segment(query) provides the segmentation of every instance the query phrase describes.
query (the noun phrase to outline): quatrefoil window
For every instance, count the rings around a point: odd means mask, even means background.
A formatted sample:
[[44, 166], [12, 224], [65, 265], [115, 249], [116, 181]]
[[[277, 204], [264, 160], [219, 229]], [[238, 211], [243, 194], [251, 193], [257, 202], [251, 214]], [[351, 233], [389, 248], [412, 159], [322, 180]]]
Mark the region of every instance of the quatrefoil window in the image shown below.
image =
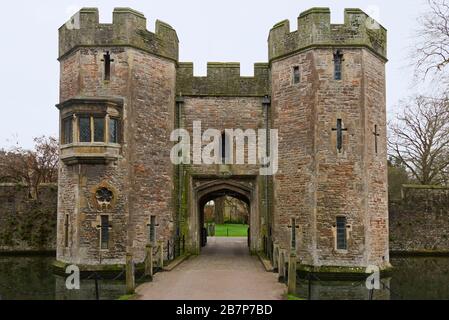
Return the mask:
[[101, 208], [108, 208], [111, 204], [113, 200], [114, 196], [113, 192], [108, 189], [109, 188], [100, 188], [96, 193], [96, 197], [98, 204]]

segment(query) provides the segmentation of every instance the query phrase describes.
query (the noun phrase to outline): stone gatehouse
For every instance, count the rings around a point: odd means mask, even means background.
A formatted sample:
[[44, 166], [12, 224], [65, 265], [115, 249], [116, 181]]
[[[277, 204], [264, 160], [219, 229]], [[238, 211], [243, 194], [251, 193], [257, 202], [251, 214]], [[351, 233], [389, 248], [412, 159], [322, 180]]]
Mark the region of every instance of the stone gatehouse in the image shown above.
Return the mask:
[[[126, 253], [132, 253], [137, 262], [143, 262], [146, 244], [184, 239], [186, 251], [198, 255], [201, 251], [203, 234], [204, 206], [217, 197], [227, 195], [245, 201], [250, 207], [250, 252], [265, 252], [275, 265], [281, 265], [292, 249], [298, 254], [299, 267], [338, 267], [345, 270], [375, 265], [385, 268], [389, 267], [385, 75], [386, 51], [386, 30], [358, 9], [346, 9], [344, 25], [331, 24], [329, 8], [314, 8], [300, 14], [297, 31], [291, 31], [288, 20], [276, 24], [270, 32], [268, 42], [269, 62], [255, 64], [253, 77], [241, 77], [238, 63], [209, 63], [206, 77], [194, 77], [193, 64], [178, 61], [178, 35], [170, 25], [157, 20], [154, 34], [146, 30], [147, 21], [141, 13], [127, 8], [114, 9], [112, 24], [100, 24], [98, 9], [85, 7], [59, 29], [59, 60], [61, 65], [60, 98], [61, 160], [59, 180], [57, 257], [59, 261], [90, 266], [124, 264]], [[228, 129], [278, 130], [278, 170], [274, 176], [260, 175], [261, 164], [174, 165], [170, 158], [172, 148], [171, 135], [174, 129], [186, 129], [192, 136], [194, 123], [200, 121], [204, 130], [211, 128], [224, 132]], [[296, 243], [292, 243], [292, 231], [296, 232]]]

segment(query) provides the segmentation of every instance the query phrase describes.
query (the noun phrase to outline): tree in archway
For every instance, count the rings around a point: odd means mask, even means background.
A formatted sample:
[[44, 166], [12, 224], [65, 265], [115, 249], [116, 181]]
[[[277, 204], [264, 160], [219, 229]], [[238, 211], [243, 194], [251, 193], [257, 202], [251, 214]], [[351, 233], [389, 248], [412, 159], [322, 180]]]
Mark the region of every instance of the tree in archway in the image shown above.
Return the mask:
[[218, 224], [224, 224], [224, 218], [225, 202], [225, 198], [223, 197], [221, 198], [219, 198], [214, 201], [215, 203], [215, 223]]

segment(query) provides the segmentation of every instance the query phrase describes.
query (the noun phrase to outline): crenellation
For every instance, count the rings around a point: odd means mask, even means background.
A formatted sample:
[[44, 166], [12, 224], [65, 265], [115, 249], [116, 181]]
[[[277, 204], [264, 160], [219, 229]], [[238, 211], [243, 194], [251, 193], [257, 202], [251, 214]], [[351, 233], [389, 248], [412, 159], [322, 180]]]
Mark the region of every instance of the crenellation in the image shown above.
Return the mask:
[[60, 59], [66, 55], [81, 47], [109, 47], [113, 46], [117, 47], [124, 46], [133, 47], [158, 56], [177, 61], [179, 56], [179, 41], [175, 30], [168, 24], [158, 20], [156, 23], [155, 33], [148, 31], [146, 27], [147, 21], [144, 15], [137, 11], [127, 8], [116, 8], [113, 13], [113, 20], [112, 24], [104, 24], [99, 22], [99, 13], [97, 8], [83, 8], [59, 29], [59, 55]]
[[210, 62], [207, 66], [207, 77], [194, 77], [194, 67], [193, 63], [179, 63], [177, 73], [177, 94], [188, 96], [227, 96], [262, 96], [269, 95], [269, 65], [265, 63], [256, 63], [254, 66], [254, 77], [245, 77], [241, 76], [240, 63], [228, 63]]
[[331, 24], [331, 11], [327, 8], [313, 8], [300, 14], [298, 21], [298, 30], [290, 32], [289, 20], [285, 20], [275, 25], [270, 32], [269, 43], [269, 62], [305, 50], [316, 47], [365, 47], [371, 50], [385, 60], [387, 58], [386, 35], [386, 29], [360, 9], [345, 9], [345, 13], [344, 24]]

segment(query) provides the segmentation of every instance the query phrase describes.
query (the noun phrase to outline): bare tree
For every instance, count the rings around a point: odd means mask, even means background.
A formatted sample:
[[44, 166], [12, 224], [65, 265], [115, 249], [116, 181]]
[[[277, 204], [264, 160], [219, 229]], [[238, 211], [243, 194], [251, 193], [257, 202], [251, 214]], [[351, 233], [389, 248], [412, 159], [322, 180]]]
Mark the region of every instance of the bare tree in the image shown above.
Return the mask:
[[53, 183], [57, 182], [58, 165], [59, 155], [59, 145], [57, 139], [53, 137], [48, 137], [42, 136], [34, 139], [35, 143], [35, 147], [34, 156], [35, 159], [33, 165], [34, 165], [33, 170], [35, 175], [34, 180], [38, 181], [38, 183]]
[[447, 99], [440, 99], [417, 96], [402, 104], [402, 112], [398, 115], [394, 122], [389, 123], [390, 131], [389, 143], [390, 155], [397, 163], [405, 166], [412, 176], [418, 182], [425, 185], [447, 183], [447, 178], [446, 174], [449, 168], [449, 108]]
[[224, 216], [225, 200], [223, 196], [222, 198], [218, 198], [214, 200], [215, 204], [215, 223], [218, 224], [224, 224]]
[[31, 170], [33, 159], [33, 154], [29, 151], [25, 151], [19, 147], [15, 147], [7, 151], [2, 150], [0, 154], [0, 182], [17, 183], [23, 183], [31, 186], [32, 177], [31, 176]]
[[412, 61], [415, 66], [415, 76], [419, 79], [424, 79], [430, 73], [444, 77], [442, 72], [449, 63], [449, 0], [427, 0], [430, 9], [418, 19], [419, 27], [416, 33], [417, 43], [412, 53]]
[[3, 150], [0, 151], [0, 182], [23, 183], [31, 187], [31, 196], [36, 197], [39, 185], [43, 183], [53, 183], [57, 181], [58, 165], [58, 154], [59, 148], [57, 140], [52, 137], [40, 137], [35, 139], [35, 150], [32, 151], [23, 149], [16, 144], [16, 146], [7, 151]]

